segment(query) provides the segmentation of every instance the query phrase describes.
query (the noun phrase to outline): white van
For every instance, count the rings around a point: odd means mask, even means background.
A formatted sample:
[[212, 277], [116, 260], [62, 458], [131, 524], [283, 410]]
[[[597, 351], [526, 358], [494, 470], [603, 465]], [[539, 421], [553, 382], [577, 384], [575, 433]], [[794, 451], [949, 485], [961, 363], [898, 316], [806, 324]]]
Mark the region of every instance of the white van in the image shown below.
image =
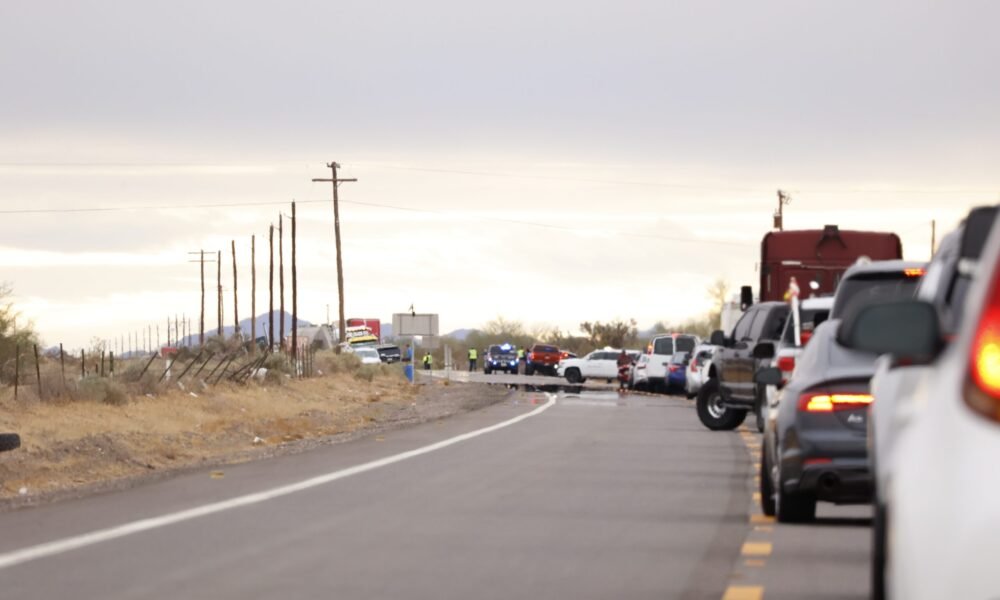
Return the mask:
[[649, 390], [654, 391], [662, 391], [666, 389], [666, 378], [668, 365], [675, 352], [687, 352], [692, 353], [697, 345], [701, 343], [701, 339], [697, 335], [680, 333], [658, 335], [652, 339], [647, 347], [648, 360], [646, 364], [646, 368]]

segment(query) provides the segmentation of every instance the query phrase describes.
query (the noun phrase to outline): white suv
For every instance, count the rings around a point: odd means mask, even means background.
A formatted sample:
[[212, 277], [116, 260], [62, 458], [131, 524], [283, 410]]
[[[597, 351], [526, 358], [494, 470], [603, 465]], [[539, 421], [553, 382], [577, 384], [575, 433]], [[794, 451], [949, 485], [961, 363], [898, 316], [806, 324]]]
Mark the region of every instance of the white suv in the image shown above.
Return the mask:
[[581, 358], [565, 359], [560, 362], [557, 368], [558, 376], [566, 378], [569, 383], [583, 383], [586, 379], [591, 378], [612, 380], [618, 377], [618, 371], [617, 360], [621, 353], [621, 349], [605, 348], [600, 350], [596, 350]]

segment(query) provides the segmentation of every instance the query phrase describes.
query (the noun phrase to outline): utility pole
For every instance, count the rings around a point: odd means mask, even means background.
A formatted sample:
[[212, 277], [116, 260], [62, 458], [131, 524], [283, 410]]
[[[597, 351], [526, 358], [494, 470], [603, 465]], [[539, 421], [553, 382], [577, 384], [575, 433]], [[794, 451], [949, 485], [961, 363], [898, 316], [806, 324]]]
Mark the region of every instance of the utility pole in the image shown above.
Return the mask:
[[255, 235], [251, 235], [251, 314], [251, 352], [256, 353], [256, 281], [255, 258]]
[[[204, 347], [205, 327], [205, 265], [206, 261], [205, 256], [205, 250], [203, 249], [193, 252], [187, 254], [199, 255], [199, 260], [188, 262], [200, 262], [201, 290], [199, 333], [199, 348]], [[210, 258], [207, 262], [211, 262]], [[190, 326], [188, 330], [190, 334]]]
[[233, 277], [234, 285], [233, 289], [234, 311], [234, 322], [235, 326], [234, 331], [234, 336], [238, 339], [242, 338], [238, 312], [237, 275], [237, 264], [236, 257], [235, 240], [231, 240], [231, 247], [233, 270]]
[[291, 267], [292, 285], [292, 329], [291, 333], [292, 341], [292, 359], [296, 369], [296, 376], [298, 373], [298, 349], [297, 326], [297, 276], [296, 253], [296, 206], [293, 200], [291, 206], [292, 216], [291, 214], [292, 234], [291, 244], [292, 252], [292, 263]]
[[279, 298], [280, 300], [279, 349], [284, 350], [285, 326], [284, 328], [285, 318], [284, 288], [283, 253], [283, 215], [279, 213]]
[[224, 313], [223, 300], [223, 290], [221, 282], [221, 249], [217, 253], [217, 282], [218, 296], [217, 301], [218, 311], [218, 337], [223, 337], [223, 317]]
[[270, 224], [269, 231], [269, 316], [268, 324], [268, 354], [273, 350], [274, 330], [274, 250], [273, 246], [274, 236], [274, 229], [273, 224]]
[[778, 208], [773, 216], [774, 220], [773, 224], [774, 228], [780, 231], [783, 231], [783, 207], [791, 202], [791, 197], [781, 189], [777, 190], [778, 200]]
[[312, 182], [331, 182], [333, 194], [334, 224], [335, 236], [339, 305], [339, 329], [338, 334], [339, 342], [343, 343], [345, 332], [344, 297], [344, 290], [341, 245], [338, 187], [341, 182], [356, 182], [357, 178], [338, 178], [337, 171], [340, 165], [334, 161], [326, 164], [331, 170], [332, 175], [331, 179], [313, 178]]

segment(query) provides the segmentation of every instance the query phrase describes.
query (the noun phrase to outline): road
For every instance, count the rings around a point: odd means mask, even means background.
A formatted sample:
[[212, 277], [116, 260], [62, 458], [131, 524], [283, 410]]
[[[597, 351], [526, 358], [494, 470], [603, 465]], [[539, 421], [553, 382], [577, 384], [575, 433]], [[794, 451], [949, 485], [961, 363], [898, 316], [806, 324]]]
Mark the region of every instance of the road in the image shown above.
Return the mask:
[[575, 394], [513, 393], [506, 402], [446, 420], [294, 455], [229, 467], [221, 473], [195, 473], [117, 493], [0, 514], [0, 588], [5, 598], [179, 598], [707, 598], [865, 598], [868, 529], [856, 509], [833, 509], [822, 514], [836, 518], [813, 526], [779, 527], [754, 514], [753, 465], [758, 436], [747, 431], [714, 434], [701, 427], [688, 400], [600, 391]]

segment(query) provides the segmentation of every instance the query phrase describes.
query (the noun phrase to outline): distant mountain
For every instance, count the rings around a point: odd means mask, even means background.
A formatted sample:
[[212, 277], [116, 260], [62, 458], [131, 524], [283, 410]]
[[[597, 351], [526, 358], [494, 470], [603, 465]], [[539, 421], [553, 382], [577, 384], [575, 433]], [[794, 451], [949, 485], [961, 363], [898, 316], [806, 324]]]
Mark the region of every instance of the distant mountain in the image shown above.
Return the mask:
[[[264, 313], [256, 317], [257, 328], [256, 333], [257, 337], [267, 337], [269, 324], [268, 313]], [[251, 331], [251, 325], [254, 319], [248, 318], [240, 321], [240, 329], [245, 339], [249, 339]], [[218, 331], [217, 324], [207, 319], [205, 333], [206, 339], [217, 335]], [[196, 332], [182, 339], [182, 346], [196, 346], [199, 341], [199, 334]], [[282, 315], [281, 311], [274, 311], [274, 318], [275, 338], [279, 337]], [[285, 330], [286, 337], [290, 335], [292, 327], [292, 315], [286, 311], [284, 314]], [[226, 338], [231, 337], [234, 333], [234, 326], [223, 326], [223, 333]], [[298, 320], [298, 327], [307, 327], [314, 326], [313, 322], [300, 318]], [[192, 329], [198, 327], [197, 320], [191, 320]]]

